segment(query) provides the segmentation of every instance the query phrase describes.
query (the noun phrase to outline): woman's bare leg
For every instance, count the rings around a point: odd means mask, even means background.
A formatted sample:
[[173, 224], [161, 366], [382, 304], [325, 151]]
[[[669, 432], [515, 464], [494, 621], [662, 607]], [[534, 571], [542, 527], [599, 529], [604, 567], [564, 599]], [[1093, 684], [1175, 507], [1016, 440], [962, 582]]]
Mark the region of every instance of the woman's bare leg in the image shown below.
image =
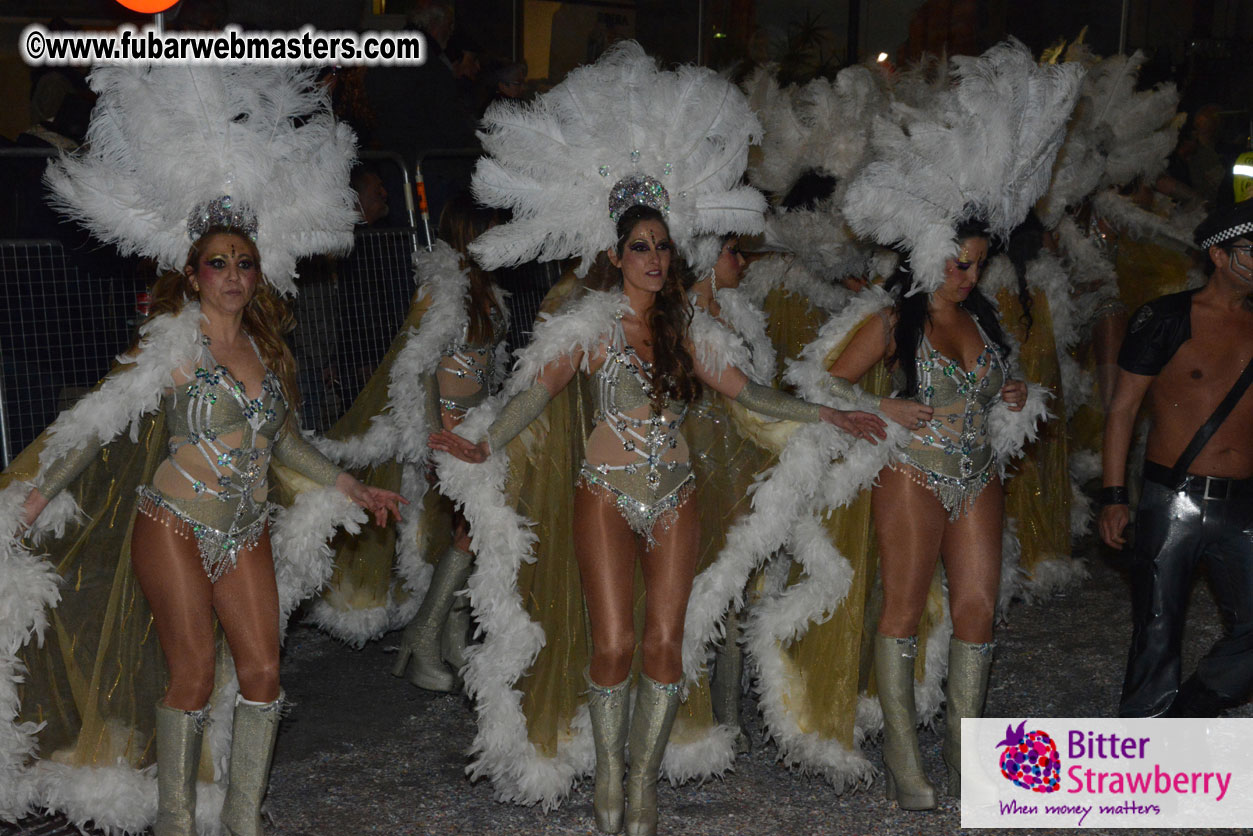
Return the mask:
[[236, 566], [220, 578], [213, 588], [213, 603], [233, 657], [241, 694], [244, 699], [259, 703], [271, 703], [279, 697], [279, 644], [278, 597], [274, 565], [268, 529], [253, 548], [238, 553]]
[[929, 489], [913, 481], [900, 469], [890, 467], [880, 471], [878, 483], [872, 492], [872, 507], [878, 546], [884, 601], [877, 631], [883, 635], [900, 638], [915, 636], [925, 606], [927, 596], [941, 550], [940, 545], [947, 523], [947, 512]]
[[159, 641], [166, 659], [170, 680], [164, 701], [167, 706], [185, 711], [197, 711], [205, 707], [211, 697], [214, 683], [213, 585], [204, 571], [197, 544], [193, 539], [181, 536], [173, 527], [138, 513], [135, 518], [131, 544], [133, 570], [152, 612]]
[[646, 596], [646, 608], [643, 638], [643, 672], [659, 684], [677, 683], [682, 674], [682, 647], [686, 612], [699, 556], [699, 517], [690, 496], [677, 510], [677, 517], [668, 528], [661, 530], [660, 525], [653, 533], [657, 544], [643, 553], [642, 565]]
[[971, 644], [983, 644], [991, 641], [1000, 581], [1004, 493], [999, 479], [993, 479], [983, 490], [968, 512], [945, 527], [941, 548], [948, 582], [950, 609], [955, 637]]
[[592, 634], [593, 650], [588, 671], [593, 684], [607, 687], [622, 682], [629, 675], [635, 644], [633, 615], [634, 595], [634, 575], [638, 544], [637, 537], [612, 502], [598, 493], [581, 486], [575, 490], [574, 509], [574, 545]]

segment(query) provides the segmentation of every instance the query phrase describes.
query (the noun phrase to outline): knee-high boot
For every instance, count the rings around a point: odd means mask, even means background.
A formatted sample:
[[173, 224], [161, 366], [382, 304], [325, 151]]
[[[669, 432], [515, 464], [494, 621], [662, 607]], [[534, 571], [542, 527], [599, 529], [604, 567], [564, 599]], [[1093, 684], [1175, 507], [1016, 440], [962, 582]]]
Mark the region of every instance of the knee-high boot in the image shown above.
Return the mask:
[[626, 815], [626, 836], [655, 836], [658, 818], [656, 789], [661, 761], [670, 735], [680, 699], [678, 684], [660, 684], [641, 672], [629, 738], [630, 763], [626, 783], [627, 810]]
[[279, 698], [270, 703], [255, 703], [239, 699], [235, 707], [229, 773], [229, 781], [221, 817], [222, 823], [230, 836], [262, 836], [261, 806], [268, 784], [268, 779], [284, 697], [280, 694]]
[[727, 615], [724, 640], [716, 655], [713, 675], [710, 682], [713, 713], [720, 724], [730, 726], [736, 730], [735, 748], [736, 754], [747, 754], [751, 749], [751, 740], [742, 725], [740, 709], [743, 669], [743, 652], [738, 642], [740, 634], [739, 613], [733, 611]]
[[473, 619], [471, 605], [468, 597], [464, 595], [456, 595], [446, 618], [442, 634], [441, 646], [443, 658], [454, 670], [459, 671], [467, 665], [466, 651], [469, 645], [469, 637]]
[[157, 817], [153, 827], [153, 836], [195, 836], [196, 782], [200, 759], [204, 725], [208, 717], [208, 707], [199, 711], [186, 711], [170, 707], [159, 701], [156, 707], [156, 728], [158, 803]]
[[630, 677], [611, 687], [596, 685], [585, 670], [585, 677], [589, 686], [589, 711], [596, 756], [593, 808], [598, 829], [606, 834], [616, 834], [622, 831], [625, 802], [623, 784], [626, 770], [624, 758], [630, 705]]
[[391, 673], [397, 676], [407, 676], [411, 683], [423, 689], [442, 692], [451, 692], [457, 690], [457, 678], [442, 661], [442, 632], [456, 592], [463, 587], [472, 569], [473, 555], [454, 546], [445, 552], [435, 569], [428, 589], [418, 612], [405, 630], [396, 663]]
[[961, 718], [980, 718], [983, 710], [994, 647], [994, 643], [972, 644], [953, 637], [950, 641], [948, 663], [948, 679], [946, 685], [946, 720], [943, 756], [947, 769], [949, 795], [961, 798]]
[[877, 634], [875, 638], [874, 666], [884, 725], [884, 755], [888, 799], [897, 801], [900, 807], [907, 810], [927, 810], [936, 807], [935, 789], [924, 772], [917, 738], [914, 690], [914, 669], [916, 653], [916, 637], [898, 638]]

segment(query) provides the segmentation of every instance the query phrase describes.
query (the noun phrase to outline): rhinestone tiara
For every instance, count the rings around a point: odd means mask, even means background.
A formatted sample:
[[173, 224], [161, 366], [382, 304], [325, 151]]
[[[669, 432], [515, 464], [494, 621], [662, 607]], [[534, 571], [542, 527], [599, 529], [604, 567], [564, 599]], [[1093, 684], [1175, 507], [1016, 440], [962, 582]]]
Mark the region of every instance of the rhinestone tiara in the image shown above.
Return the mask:
[[224, 195], [215, 199], [198, 204], [193, 210], [188, 219], [188, 232], [191, 240], [196, 241], [210, 229], [219, 228], [237, 230], [255, 242], [257, 233], [258, 223], [256, 215], [251, 209], [233, 200], [230, 195]]

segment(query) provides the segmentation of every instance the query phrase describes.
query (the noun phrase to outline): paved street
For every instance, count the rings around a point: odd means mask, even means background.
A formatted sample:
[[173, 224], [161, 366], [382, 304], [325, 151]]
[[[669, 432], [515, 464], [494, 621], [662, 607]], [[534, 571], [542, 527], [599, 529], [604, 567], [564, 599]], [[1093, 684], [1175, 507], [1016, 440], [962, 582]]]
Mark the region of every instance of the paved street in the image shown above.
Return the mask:
[[[495, 802], [488, 782], [470, 783], [463, 773], [474, 724], [466, 699], [423, 692], [389, 674], [398, 633], [356, 652], [305, 626], [296, 626], [289, 635], [282, 678], [295, 704], [280, 733], [268, 805], [272, 825], [267, 836], [465, 835], [596, 834], [590, 810], [590, 783], [577, 789], [563, 807], [551, 812]], [[1016, 604], [1008, 626], [1001, 628], [986, 714], [1016, 718], [1109, 716], [1117, 699], [1129, 626], [1126, 583], [1115, 564], [1094, 555], [1091, 580], [1068, 595], [1035, 605]], [[881, 778], [868, 790], [838, 796], [825, 781], [788, 772], [775, 762], [773, 746], [763, 742], [753, 700], [744, 698], [754, 737], [754, 752], [737, 760], [735, 772], [701, 786], [661, 787], [661, 833], [670, 836], [796, 836], [950, 834], [960, 831], [957, 804], [942, 796], [942, 809], [929, 813], [903, 813], [885, 801]], [[1184, 659], [1188, 669], [1219, 632], [1219, 617], [1203, 581], [1195, 591]], [[0, 824], [0, 836], [57, 836], [76, 832], [62, 823], [28, 820], [22, 829]], [[943, 776], [939, 735], [932, 730], [921, 735], [928, 770], [936, 780]], [[873, 762], [880, 763], [877, 743], [869, 750]], [[1253, 704], [1233, 713], [1253, 717]], [[1162, 832], [1118, 830], [1117, 834]]]
[[[280, 736], [270, 800], [276, 834], [283, 836], [331, 836], [361, 834], [593, 834], [589, 783], [577, 789], [564, 807], [550, 813], [493, 801], [489, 783], [471, 784], [464, 775], [465, 751], [473, 732], [471, 711], [463, 697], [429, 695], [388, 674], [398, 633], [357, 653], [303, 627], [290, 636], [284, 671], [285, 686], [297, 703]], [[1001, 630], [988, 703], [988, 716], [1023, 717], [1109, 716], [1117, 700], [1129, 630], [1129, 608], [1125, 581], [1115, 566], [1095, 557], [1091, 581], [1069, 595], [1036, 605], [1016, 604], [1009, 625]], [[958, 806], [949, 799], [934, 813], [903, 813], [885, 801], [882, 779], [868, 790], [839, 796], [823, 780], [791, 774], [775, 762], [773, 747], [762, 741], [760, 726], [755, 724], [753, 754], [738, 759], [735, 772], [705, 785], [661, 789], [661, 833], [676, 836], [867, 834], [950, 834], [959, 830]], [[1193, 626], [1186, 639], [1188, 666], [1218, 634], [1218, 616], [1204, 583], [1199, 583], [1193, 606]], [[943, 774], [938, 733], [925, 731], [921, 739], [929, 771], [938, 779]], [[744, 714], [756, 721], [755, 704], [746, 697]], [[1253, 706], [1236, 713], [1253, 717]], [[877, 743], [870, 756], [880, 764]]]

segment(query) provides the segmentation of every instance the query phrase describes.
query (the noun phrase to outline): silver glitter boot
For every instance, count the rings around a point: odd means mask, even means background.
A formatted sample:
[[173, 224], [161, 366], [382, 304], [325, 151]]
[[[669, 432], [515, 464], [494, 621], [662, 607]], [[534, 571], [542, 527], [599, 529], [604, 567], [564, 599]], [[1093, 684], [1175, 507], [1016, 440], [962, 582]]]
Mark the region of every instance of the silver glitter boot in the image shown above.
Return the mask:
[[439, 560], [420, 608], [404, 632], [397, 661], [392, 672], [394, 676], [406, 676], [413, 685], [426, 690], [442, 692], [453, 692], [457, 690], [457, 677], [445, 664], [442, 657], [442, 636], [446, 619], [457, 591], [463, 587], [471, 571], [473, 560], [472, 553], [451, 546]]
[[739, 644], [740, 629], [738, 613], [733, 610], [726, 619], [724, 641], [717, 651], [710, 685], [713, 713], [718, 723], [736, 729], [735, 750], [737, 754], [746, 754], [751, 751], [751, 741], [742, 724], [740, 709], [743, 669], [743, 651]]
[[680, 699], [678, 684], [660, 684], [641, 672], [629, 738], [630, 763], [626, 783], [626, 836], [655, 836], [658, 819], [656, 789], [661, 761], [671, 732]]
[[622, 831], [625, 804], [623, 782], [626, 770], [624, 756], [627, 734], [630, 703], [630, 677], [611, 687], [600, 686], [592, 681], [589, 673], [585, 670], [585, 678], [589, 686], [589, 712], [596, 756], [593, 808], [598, 829], [603, 833], [616, 834]]
[[469, 637], [473, 619], [470, 601], [466, 595], [455, 595], [453, 603], [446, 618], [442, 633], [441, 646], [443, 659], [457, 672], [467, 665], [466, 651], [469, 646]]
[[949, 795], [957, 798], [961, 797], [961, 718], [980, 718], [985, 702], [989, 675], [995, 643], [973, 644], [952, 637], [949, 648], [948, 677], [945, 689], [946, 699], [946, 717], [945, 734], [942, 752], [947, 769]]
[[914, 691], [914, 671], [916, 652], [916, 637], [898, 638], [875, 634], [874, 666], [879, 698], [882, 709], [884, 726], [884, 741], [883, 752], [886, 775], [887, 799], [896, 801], [903, 810], [927, 810], [936, 808], [935, 788], [925, 775], [917, 739]]
[[157, 755], [158, 812], [153, 828], [153, 836], [195, 836], [196, 780], [199, 767], [204, 725], [208, 718], [208, 707], [198, 711], [186, 711], [170, 707], [161, 702], [157, 702], [155, 731]]
[[229, 781], [221, 816], [222, 824], [230, 836], [262, 836], [261, 807], [268, 783], [268, 777], [284, 698], [281, 692], [279, 698], [272, 703], [256, 704], [239, 700], [235, 706], [229, 772]]

